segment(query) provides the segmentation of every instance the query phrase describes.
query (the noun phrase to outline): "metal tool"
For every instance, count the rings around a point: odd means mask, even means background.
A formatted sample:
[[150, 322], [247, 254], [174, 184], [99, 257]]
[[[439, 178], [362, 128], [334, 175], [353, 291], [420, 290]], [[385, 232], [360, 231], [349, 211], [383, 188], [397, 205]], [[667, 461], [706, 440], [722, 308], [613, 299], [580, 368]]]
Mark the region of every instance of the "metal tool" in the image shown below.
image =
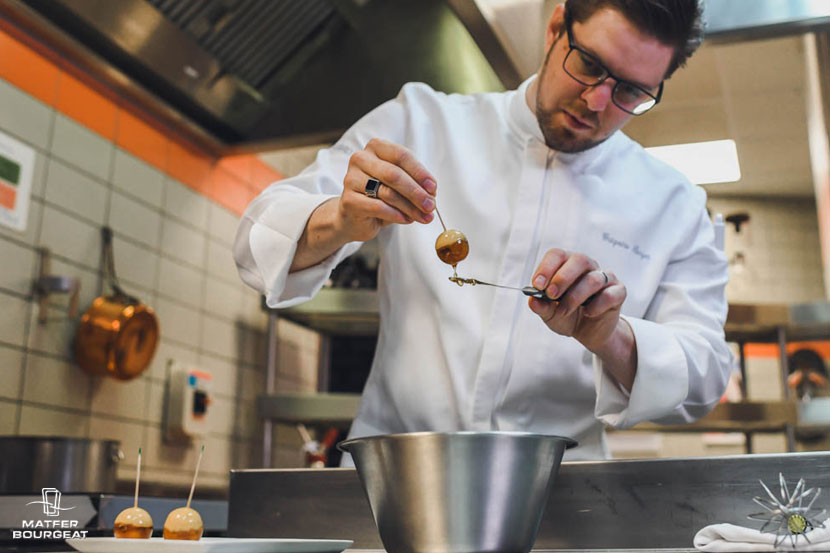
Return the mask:
[[[475, 279], [465, 279], [458, 277], [450, 277], [449, 280], [460, 285], [465, 284], [490, 286], [507, 289], [521, 291], [524, 295], [546, 301], [558, 303], [560, 300], [557, 298], [549, 298], [546, 294], [544, 290], [539, 290], [532, 286], [528, 286], [520, 288], [489, 283]], [[584, 307], [594, 298], [591, 296], [580, 305]]]
[[[804, 478], [799, 479], [791, 494], [783, 475], [779, 471], [780, 499], [771, 491], [762, 480], [758, 480], [766, 492], [768, 497], [755, 496], [753, 501], [765, 509], [765, 511], [748, 515], [748, 519], [765, 521], [759, 532], [767, 531], [776, 535], [774, 546], [776, 550], [789, 538], [793, 549], [798, 549], [798, 545], [806, 545], [798, 542], [798, 537], [803, 536], [805, 542], [810, 543], [807, 533], [816, 528], [824, 528], [824, 519], [825, 509], [812, 508], [822, 489], [820, 487], [807, 489]], [[769, 526], [775, 530], [767, 530]]]
[[544, 290], [539, 290], [532, 286], [528, 286], [521, 288], [496, 284], [486, 282], [475, 279], [466, 279], [458, 277], [449, 277], [449, 280], [460, 285], [466, 284], [491, 286], [500, 288], [520, 291], [526, 296], [549, 301], [559, 301], [556, 299], [552, 299], [547, 296]]

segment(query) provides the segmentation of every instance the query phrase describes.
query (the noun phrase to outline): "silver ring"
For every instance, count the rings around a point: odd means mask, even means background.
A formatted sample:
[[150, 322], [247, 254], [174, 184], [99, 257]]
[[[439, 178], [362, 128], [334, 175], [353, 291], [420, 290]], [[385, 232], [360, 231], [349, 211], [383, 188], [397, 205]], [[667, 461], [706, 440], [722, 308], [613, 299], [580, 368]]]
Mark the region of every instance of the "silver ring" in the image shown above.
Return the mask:
[[365, 195], [371, 198], [377, 198], [380, 187], [382, 183], [378, 180], [373, 178], [369, 178], [366, 183], [364, 191]]
[[607, 285], [609, 281], [609, 279], [607, 275], [604, 271], [600, 271], [603, 276], [605, 280], [603, 286]]

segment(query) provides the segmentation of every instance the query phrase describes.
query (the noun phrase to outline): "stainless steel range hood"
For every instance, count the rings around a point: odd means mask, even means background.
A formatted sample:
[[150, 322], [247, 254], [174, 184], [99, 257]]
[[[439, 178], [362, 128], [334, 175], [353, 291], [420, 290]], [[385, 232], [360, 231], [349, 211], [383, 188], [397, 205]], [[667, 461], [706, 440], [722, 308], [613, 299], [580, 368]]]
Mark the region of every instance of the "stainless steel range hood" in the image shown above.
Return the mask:
[[721, 42], [763, 39], [802, 33], [827, 30], [830, 25], [830, 3], [826, 0], [704, 0], [707, 38]]
[[[0, 15], [97, 77], [119, 87], [129, 82], [133, 96], [144, 95], [143, 105], [184, 122], [215, 150], [260, 150], [281, 145], [297, 145], [333, 140], [370, 109], [395, 96], [405, 81], [423, 81], [444, 92], [477, 92], [515, 86], [519, 80], [496, 38], [479, 25], [481, 17], [470, 0], [206, 0], [2, 0]], [[466, 28], [465, 23], [483, 42], [489, 41], [488, 54], [498, 68], [498, 75]]]
[[[21, 30], [157, 116], [210, 151], [223, 154], [332, 141], [370, 109], [395, 96], [404, 82], [423, 81], [444, 92], [476, 92], [514, 87], [539, 65], [544, 25], [540, 23], [558, 0], [332, 0], [0, 0], [0, 16]], [[722, 41], [748, 40], [827, 29], [830, 24], [830, 2], [819, 0], [706, 0], [707, 38]], [[513, 25], [499, 25], [513, 19]]]

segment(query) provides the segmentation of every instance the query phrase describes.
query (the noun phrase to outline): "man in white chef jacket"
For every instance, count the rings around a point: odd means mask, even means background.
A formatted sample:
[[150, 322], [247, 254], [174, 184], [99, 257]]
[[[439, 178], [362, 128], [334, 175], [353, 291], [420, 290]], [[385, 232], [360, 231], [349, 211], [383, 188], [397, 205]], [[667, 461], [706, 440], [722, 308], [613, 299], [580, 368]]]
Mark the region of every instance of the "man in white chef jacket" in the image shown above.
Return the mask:
[[[660, 102], [664, 81], [700, 44], [700, 9], [696, 0], [570, 0], [555, 8], [546, 31], [547, 56], [539, 72], [513, 92], [448, 96], [422, 84], [407, 84], [396, 98], [368, 113], [298, 176], [273, 184], [251, 203], [242, 219], [234, 247], [242, 280], [266, 295], [268, 305], [280, 309], [308, 300], [323, 286], [334, 266], [376, 235], [381, 249], [379, 288], [381, 324], [376, 353], [350, 437], [414, 431], [517, 430], [572, 437], [580, 443], [565, 460], [606, 458], [603, 425], [625, 428], [643, 421], [682, 423], [704, 416], [722, 396], [730, 373], [731, 354], [722, 334], [726, 313], [727, 260], [716, 244], [702, 189], [650, 155], [618, 129]], [[530, 283], [558, 302], [528, 298], [514, 290], [481, 286], [458, 286], [448, 280], [452, 269], [437, 258], [434, 243], [442, 228], [434, 216], [436, 203], [446, 224], [467, 234], [471, 253], [458, 267], [460, 276], [519, 288]]]

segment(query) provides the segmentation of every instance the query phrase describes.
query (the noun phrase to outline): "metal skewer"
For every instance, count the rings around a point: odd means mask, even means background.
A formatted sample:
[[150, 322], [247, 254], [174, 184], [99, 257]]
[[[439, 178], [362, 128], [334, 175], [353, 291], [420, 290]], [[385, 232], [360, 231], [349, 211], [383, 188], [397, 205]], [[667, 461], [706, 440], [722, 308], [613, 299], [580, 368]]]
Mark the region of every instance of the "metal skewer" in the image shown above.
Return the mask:
[[459, 281], [463, 284], [482, 285], [496, 287], [500, 288], [520, 291], [527, 296], [550, 301], [557, 301], [547, 297], [544, 290], [539, 290], [530, 285], [522, 288], [496, 284], [486, 282], [476, 279], [469, 279], [450, 277], [450, 281], [458, 283]]
[[[482, 285], [520, 291], [526, 296], [550, 302], [556, 303], [560, 302], [560, 298], [549, 298], [546, 294], [545, 290], [539, 290], [532, 286], [528, 286], [521, 288], [484, 282], [477, 279], [466, 279], [458, 277], [449, 277], [449, 280], [456, 283], [476, 285]], [[589, 302], [594, 298], [591, 296], [580, 305], [585, 308]]]

